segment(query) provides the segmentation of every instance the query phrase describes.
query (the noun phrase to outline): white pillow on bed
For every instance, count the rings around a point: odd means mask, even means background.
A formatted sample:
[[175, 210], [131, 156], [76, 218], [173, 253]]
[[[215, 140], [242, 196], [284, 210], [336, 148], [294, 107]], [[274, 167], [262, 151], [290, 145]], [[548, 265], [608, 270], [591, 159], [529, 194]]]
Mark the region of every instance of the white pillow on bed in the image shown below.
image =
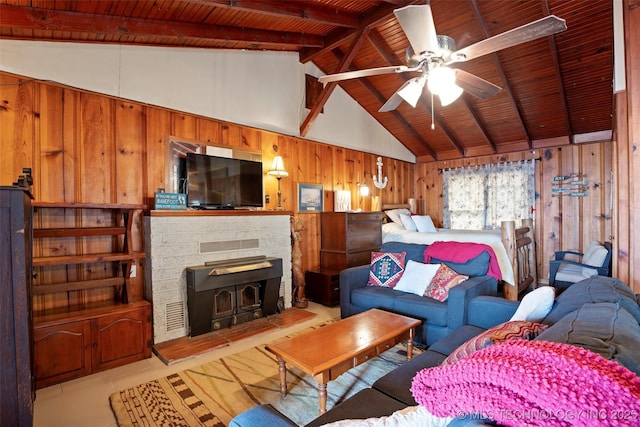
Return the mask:
[[408, 209], [404, 208], [400, 208], [398, 209], [394, 209], [385, 211], [385, 214], [394, 222], [398, 224], [402, 225], [402, 222], [400, 216], [401, 214], [410, 215], [411, 215], [411, 213]]
[[432, 220], [428, 214], [424, 216], [412, 216], [411, 219], [415, 224], [418, 232], [438, 232]]
[[415, 223], [410, 215], [402, 214], [401, 213], [400, 217], [403, 227], [408, 231], [417, 231], [417, 228]]

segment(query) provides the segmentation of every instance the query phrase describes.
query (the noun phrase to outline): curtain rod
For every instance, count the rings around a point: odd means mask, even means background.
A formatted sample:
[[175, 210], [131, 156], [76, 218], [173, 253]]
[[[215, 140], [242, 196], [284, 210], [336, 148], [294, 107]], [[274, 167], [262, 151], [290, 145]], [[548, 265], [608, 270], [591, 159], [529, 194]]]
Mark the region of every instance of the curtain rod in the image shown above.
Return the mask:
[[[442, 173], [444, 170], [449, 169], [454, 169], [460, 167], [471, 167], [475, 166], [478, 167], [486, 165], [495, 165], [519, 162], [524, 161], [522, 160], [516, 160], [514, 161], [507, 161], [495, 163], [487, 163], [480, 165], [459, 166], [452, 167], [446, 168], [437, 168], [438, 172]], [[536, 157], [538, 158], [534, 158], [523, 160], [526, 161], [530, 161], [528, 160], [535, 161], [541, 161], [543, 157]]]

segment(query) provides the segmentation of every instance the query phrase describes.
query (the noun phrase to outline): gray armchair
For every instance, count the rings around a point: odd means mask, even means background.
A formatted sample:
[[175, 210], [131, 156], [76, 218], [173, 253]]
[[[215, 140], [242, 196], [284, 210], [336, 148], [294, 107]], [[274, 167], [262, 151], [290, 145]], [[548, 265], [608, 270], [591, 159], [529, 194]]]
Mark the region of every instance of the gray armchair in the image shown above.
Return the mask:
[[[593, 241], [584, 253], [573, 251], [559, 251], [555, 252], [555, 259], [550, 262], [550, 267], [549, 284], [557, 289], [559, 294], [574, 283], [595, 275], [611, 277], [612, 247], [608, 241], [603, 244]], [[573, 261], [564, 258], [570, 255], [576, 257], [580, 261]]]

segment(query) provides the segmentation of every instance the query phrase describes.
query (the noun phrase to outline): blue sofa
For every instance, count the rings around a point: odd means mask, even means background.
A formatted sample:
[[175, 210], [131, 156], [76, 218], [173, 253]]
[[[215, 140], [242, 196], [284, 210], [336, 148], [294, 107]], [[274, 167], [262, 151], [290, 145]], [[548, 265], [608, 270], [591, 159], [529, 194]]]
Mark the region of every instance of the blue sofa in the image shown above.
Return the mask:
[[[489, 265], [489, 255], [485, 253], [487, 257], [479, 256], [464, 265], [449, 263], [458, 273], [469, 275], [469, 279], [451, 289], [448, 298], [444, 303], [431, 298], [400, 291], [385, 287], [367, 286], [369, 275], [369, 265], [347, 268], [340, 273], [340, 301], [341, 317], [345, 318], [372, 308], [378, 308], [422, 320], [422, 325], [416, 329], [416, 341], [428, 345], [440, 340], [467, 322], [467, 313], [471, 300], [478, 296], [495, 296], [497, 292], [497, 279], [486, 275]], [[382, 245], [381, 252], [406, 252], [406, 261], [412, 260], [424, 263], [424, 252], [428, 245], [393, 242], [388, 242]]]
[[[557, 298], [551, 311], [542, 322], [550, 326], [535, 339], [570, 344], [586, 348], [620, 364], [640, 376], [640, 315], [639, 296], [633, 294], [630, 288], [616, 279], [596, 276], [574, 284]], [[509, 320], [517, 308], [519, 303], [492, 296], [479, 296], [470, 300], [467, 322], [446, 337], [437, 341], [424, 352], [377, 380], [370, 388], [362, 390], [309, 423], [306, 427], [313, 427], [340, 420], [387, 416], [396, 411], [416, 404], [410, 390], [411, 381], [419, 370], [439, 365], [454, 350], [471, 338], [496, 325]], [[246, 427], [263, 425], [289, 427], [297, 425], [269, 405], [259, 405], [237, 416], [230, 423], [230, 427]], [[495, 424], [461, 416], [453, 420], [448, 426], [491, 425]]]

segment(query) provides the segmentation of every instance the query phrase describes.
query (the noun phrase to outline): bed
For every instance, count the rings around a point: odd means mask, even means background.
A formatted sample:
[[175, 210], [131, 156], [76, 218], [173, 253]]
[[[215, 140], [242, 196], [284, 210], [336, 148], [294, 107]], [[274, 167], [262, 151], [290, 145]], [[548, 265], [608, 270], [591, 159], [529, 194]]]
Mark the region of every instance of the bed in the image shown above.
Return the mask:
[[[501, 230], [455, 230], [438, 228], [436, 232], [427, 232], [409, 231], [400, 224], [391, 221], [382, 225], [382, 243], [394, 241], [409, 243], [429, 244], [442, 241], [469, 242], [486, 244], [492, 248], [496, 256], [502, 275], [502, 282], [505, 298], [512, 300], [517, 300], [519, 295], [530, 286], [534, 288], [537, 283], [535, 246], [534, 239], [533, 220], [524, 218], [516, 228], [516, 221], [502, 221]], [[385, 210], [398, 209], [400, 205], [392, 205], [392, 207], [384, 206]]]

